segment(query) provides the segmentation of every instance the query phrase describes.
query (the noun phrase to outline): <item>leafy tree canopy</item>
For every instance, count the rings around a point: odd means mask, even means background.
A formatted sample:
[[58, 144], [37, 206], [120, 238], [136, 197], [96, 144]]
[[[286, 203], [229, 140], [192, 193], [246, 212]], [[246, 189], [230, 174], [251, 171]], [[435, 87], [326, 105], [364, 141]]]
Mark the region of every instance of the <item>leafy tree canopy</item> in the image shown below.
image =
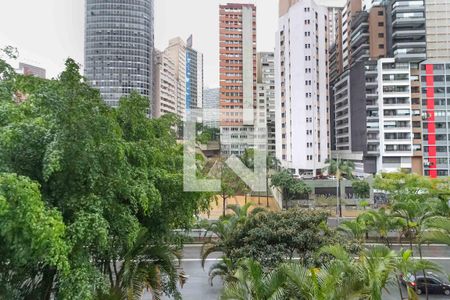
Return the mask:
[[308, 265], [315, 265], [317, 261], [314, 253], [324, 245], [337, 243], [335, 232], [329, 229], [326, 223], [328, 214], [322, 211], [312, 210], [291, 209], [287, 211], [277, 212], [262, 211], [252, 214], [247, 218], [246, 222], [235, 228], [233, 234], [227, 241], [225, 247], [230, 250], [226, 252], [230, 258], [236, 261], [240, 259], [249, 257], [258, 261], [265, 266], [273, 267], [284, 260], [297, 256], [301, 258], [302, 262]]
[[[170, 116], [155, 120], [147, 119], [149, 100], [135, 93], [121, 99], [119, 109], [112, 109], [105, 105], [98, 91], [91, 88], [80, 74], [78, 65], [68, 58], [65, 71], [56, 80], [45, 80], [14, 74], [4, 61], [0, 61], [0, 72], [5, 80], [0, 81], [0, 172], [6, 173], [7, 190], [15, 188], [18, 195], [31, 201], [29, 211], [22, 211], [24, 207], [11, 205], [18, 200], [0, 196], [1, 207], [0, 212], [12, 217], [25, 217], [24, 224], [18, 223], [20, 230], [8, 230], [2, 238], [8, 238], [18, 243], [33, 240], [31, 235], [21, 242], [20, 235], [27, 231], [50, 238], [47, 244], [24, 247], [24, 251], [31, 251], [35, 248], [46, 252], [48, 261], [41, 259], [25, 272], [18, 281], [26, 282], [38, 274], [45, 280], [47, 291], [57, 287], [53, 294], [72, 299], [92, 299], [109, 288], [114, 267], [135, 247], [142, 230], [147, 230], [146, 236], [150, 245], [161, 245], [170, 243], [171, 229], [190, 226], [197, 212], [209, 206], [209, 194], [183, 192], [183, 148], [177, 144], [173, 130], [176, 120]], [[20, 261], [25, 254], [19, 251], [9, 251], [8, 261]], [[71, 267], [68, 276], [62, 276], [67, 264]], [[43, 294], [42, 299], [49, 299], [49, 292]]]

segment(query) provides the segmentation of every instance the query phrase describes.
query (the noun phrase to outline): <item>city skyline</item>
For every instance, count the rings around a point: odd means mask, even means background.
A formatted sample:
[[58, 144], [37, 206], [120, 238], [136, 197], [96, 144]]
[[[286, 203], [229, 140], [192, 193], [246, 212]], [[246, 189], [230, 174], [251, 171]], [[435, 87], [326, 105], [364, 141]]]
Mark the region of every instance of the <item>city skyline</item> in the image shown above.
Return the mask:
[[[0, 47], [10, 45], [18, 48], [20, 56], [19, 60], [45, 68], [49, 78], [57, 76], [63, 69], [65, 59], [71, 57], [82, 65], [84, 61], [84, 1], [74, 1], [43, 0], [38, 2], [27, 0], [4, 2], [5, 9], [0, 12]], [[258, 0], [238, 1], [216, 0], [212, 1], [196, 0], [155, 0], [155, 48], [163, 51], [167, 46], [169, 40], [178, 36], [185, 40], [193, 33], [194, 47], [204, 54], [205, 78], [205, 86], [213, 88], [219, 86], [219, 67], [218, 14], [219, 4], [225, 4], [229, 2], [256, 4], [258, 13], [257, 26], [257, 51], [274, 51], [275, 34], [278, 24], [278, 0]], [[343, 6], [343, 0], [318, 0], [317, 3], [332, 6]], [[191, 17], [199, 11], [206, 11], [210, 12], [197, 21]], [[24, 19], [29, 26], [14, 26], [18, 19]]]

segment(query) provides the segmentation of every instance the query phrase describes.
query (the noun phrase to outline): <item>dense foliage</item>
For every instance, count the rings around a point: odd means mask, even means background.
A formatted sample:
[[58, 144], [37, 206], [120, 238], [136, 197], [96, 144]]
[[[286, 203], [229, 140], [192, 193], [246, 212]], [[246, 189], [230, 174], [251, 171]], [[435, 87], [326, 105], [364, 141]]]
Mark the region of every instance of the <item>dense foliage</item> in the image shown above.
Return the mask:
[[[0, 298], [16, 298], [49, 299], [52, 295], [64, 299], [91, 299], [110, 294], [139, 295], [143, 290], [129, 288], [138, 281], [145, 281], [158, 293], [163, 291], [176, 296], [176, 270], [167, 264], [174, 256], [172, 229], [190, 226], [196, 212], [209, 206], [209, 195], [183, 192], [182, 149], [176, 142], [173, 129], [176, 120], [170, 116], [155, 120], [147, 119], [148, 99], [135, 93], [121, 100], [119, 109], [112, 109], [106, 106], [97, 91], [89, 87], [79, 73], [79, 66], [69, 58], [65, 71], [56, 80], [45, 80], [15, 74], [3, 60], [0, 64], [0, 182], [0, 268]], [[153, 260], [153, 276], [137, 276], [141, 267], [139, 260]], [[124, 278], [126, 274], [136, 274], [136, 278]], [[2, 294], [7, 290], [11, 297]]]
[[269, 266], [274, 267], [286, 259], [299, 258], [301, 262], [307, 265], [312, 265], [316, 263], [314, 256], [315, 251], [328, 244], [332, 244], [336, 243], [334, 232], [328, 228], [326, 224], [328, 215], [324, 212], [312, 210], [292, 209], [287, 211], [276, 212], [262, 211], [258, 213], [250, 215], [246, 221], [236, 228], [231, 237], [226, 243], [226, 247], [231, 250], [229, 252], [229, 257], [236, 261], [243, 258], [248, 257], [255, 259], [265, 266]]
[[289, 206], [289, 201], [296, 199], [301, 199], [307, 197], [311, 193], [312, 189], [301, 180], [294, 178], [292, 174], [287, 170], [282, 170], [271, 176], [271, 185], [279, 189], [282, 194], [283, 201], [286, 208]]

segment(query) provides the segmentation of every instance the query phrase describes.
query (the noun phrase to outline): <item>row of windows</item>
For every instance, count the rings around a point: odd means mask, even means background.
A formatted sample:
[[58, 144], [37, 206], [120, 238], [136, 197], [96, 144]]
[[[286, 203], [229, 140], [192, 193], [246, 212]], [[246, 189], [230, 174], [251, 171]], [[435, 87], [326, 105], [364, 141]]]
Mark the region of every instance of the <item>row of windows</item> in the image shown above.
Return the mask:
[[115, 48], [120, 50], [121, 49], [132, 49], [145, 50], [149, 52], [150, 54], [151, 49], [148, 43], [137, 43], [139, 44], [133, 43], [111, 42], [104, 43], [102, 42], [89, 42], [85, 44], [87, 45], [85, 46], [89, 49], [108, 48], [107, 49]]
[[111, 30], [112, 28], [117, 29], [134, 30], [138, 30], [146, 32], [148, 32], [150, 28], [148, 22], [139, 22], [141, 23], [135, 22], [124, 22], [120, 23], [115, 21], [116, 20], [110, 19], [112, 20], [89, 20], [86, 25], [87, 27], [87, 35], [89, 35], [96, 30]]
[[[445, 69], [448, 70], [450, 70], [450, 64], [433, 64], [432, 67], [433, 65], [433, 70], [439, 70], [441, 71]], [[421, 66], [421, 70], [425, 71], [426, 69], [427, 64], [422, 64]]]
[[429, 89], [433, 90], [435, 94], [444, 94], [446, 92], [450, 94], [450, 87], [444, 88], [446, 87], [436, 87], [434, 88], [422, 88], [422, 94], [423, 94], [425, 98], [428, 90]]
[[88, 13], [88, 16], [92, 17], [103, 16], [119, 16], [123, 17], [140, 18], [148, 19], [151, 17], [149, 13], [151, 11], [147, 10], [148, 11], [138, 10], [136, 10], [130, 9], [126, 10], [108, 9], [106, 10], [101, 8], [99, 9], [90, 9]]
[[136, 56], [130, 55], [126, 56], [118, 55], [114, 56], [108, 55], [89, 55], [86, 59], [88, 63], [92, 65], [96, 65], [103, 64], [109, 62], [117, 62], [117, 61], [133, 63], [133, 62], [137, 62], [149, 65], [150, 64], [150, 60], [148, 56], [147, 55], [141, 56]]
[[[145, 26], [148, 30], [152, 24], [151, 24], [150, 20], [144, 18], [134, 17], [120, 17], [100, 16], [95, 16], [95, 18], [88, 18], [86, 22], [87, 29], [96, 28], [110, 28], [106, 25], [109, 23], [120, 23], [129, 25], [127, 26], [122, 26], [122, 28], [135, 28], [136, 25], [142, 25], [145, 31]], [[100, 24], [100, 26], [95, 26], [96, 24]]]
[[139, 43], [144, 45], [148, 45], [150, 41], [150, 39], [142, 36], [140, 37], [133, 37], [122, 35], [124, 36], [118, 35], [100, 35], [97, 34], [93, 35], [89, 35], [85, 38], [88, 43], [99, 42], [124, 42]]
[[443, 75], [431, 75], [427, 76], [423, 75], [422, 77], [421, 75], [421, 80], [423, 84], [426, 84], [428, 78], [432, 77], [434, 82], [441, 82], [450, 81], [450, 75], [445, 76]]

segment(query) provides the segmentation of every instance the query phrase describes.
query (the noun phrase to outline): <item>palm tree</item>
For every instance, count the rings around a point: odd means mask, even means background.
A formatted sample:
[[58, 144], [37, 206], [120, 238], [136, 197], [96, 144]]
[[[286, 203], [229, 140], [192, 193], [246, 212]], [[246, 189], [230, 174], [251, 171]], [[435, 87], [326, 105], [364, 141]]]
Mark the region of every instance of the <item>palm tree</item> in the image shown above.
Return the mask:
[[144, 291], [150, 290], [155, 300], [161, 299], [162, 294], [165, 292], [172, 295], [177, 299], [181, 298], [176, 286], [179, 276], [175, 261], [181, 257], [180, 252], [168, 243], [163, 243], [153, 244], [147, 229], [141, 229], [134, 245], [123, 258], [121, 265], [115, 262], [111, 263], [107, 260], [105, 267], [108, 271], [111, 287], [107, 295], [100, 294], [97, 299], [118, 299], [122, 300], [135, 299], [141, 299]]
[[446, 244], [450, 246], [450, 219], [443, 217], [438, 216], [431, 218], [426, 222], [425, 226], [428, 230], [422, 234], [422, 242], [427, 243], [441, 243]]
[[[412, 198], [404, 199], [393, 204], [393, 215], [402, 218], [404, 223], [404, 232], [406, 232], [409, 242], [411, 251], [413, 251], [413, 242], [416, 241], [420, 259], [423, 259], [422, 250], [423, 236], [427, 228], [427, 222], [436, 215], [433, 205], [435, 203], [431, 200], [424, 202], [421, 196], [416, 198]], [[428, 299], [428, 291], [426, 270], [422, 269], [425, 280], [425, 285], [426, 299]]]
[[[406, 250], [401, 250], [397, 258], [396, 265], [397, 278], [397, 282], [399, 289], [400, 295], [403, 299], [401, 286], [400, 279], [406, 280], [404, 281], [408, 283], [408, 278], [407, 274], [415, 274], [422, 270], [429, 270], [439, 272], [442, 270], [435, 264], [429, 261], [421, 259], [419, 260], [413, 260], [413, 252], [409, 249]], [[408, 299], [414, 300], [418, 299], [416, 292], [409, 284], [406, 284], [407, 289]]]
[[378, 210], [379, 211], [374, 210], [366, 212], [359, 216], [358, 218], [363, 219], [367, 225], [368, 229], [372, 230], [377, 232], [380, 239], [385, 242], [387, 247], [390, 247], [390, 243], [388, 235], [391, 230], [402, 228], [405, 224], [403, 219], [392, 215], [389, 210], [384, 209], [386, 208], [382, 208]]
[[338, 200], [339, 217], [342, 217], [341, 193], [341, 182], [342, 178], [353, 179], [353, 173], [355, 169], [355, 166], [353, 162], [339, 159], [335, 160], [331, 159], [327, 159], [326, 163], [329, 165], [324, 170], [330, 175], [335, 175], [337, 180], [338, 188], [337, 196]]
[[346, 237], [351, 238], [356, 240], [360, 243], [364, 243], [365, 241], [367, 230], [367, 226], [365, 222], [360, 218], [355, 219], [357, 220], [348, 221], [344, 221], [338, 226], [337, 230], [345, 235]]
[[245, 259], [239, 263], [239, 267], [234, 274], [232, 279], [225, 283], [220, 299], [227, 300], [243, 299], [248, 300], [279, 300], [284, 299], [284, 290], [283, 286], [285, 281], [283, 274], [277, 270], [265, 273], [261, 265], [256, 261], [249, 259]]
[[231, 281], [233, 277], [233, 273], [236, 268], [236, 264], [229, 258], [225, 256], [222, 256], [220, 261], [216, 263], [215, 263], [210, 267], [208, 275], [211, 286], [213, 286], [213, 281], [215, 277], [220, 277], [222, 280], [222, 282], [227, 282]]
[[[206, 260], [208, 256], [212, 253], [216, 252], [220, 252], [228, 254], [228, 250], [225, 246], [230, 237], [237, 225], [244, 223], [250, 213], [250, 208], [255, 204], [251, 203], [248, 203], [243, 206], [235, 205], [228, 205], [227, 208], [231, 210], [233, 213], [220, 218], [218, 222], [214, 222], [207, 227], [205, 235], [211, 232], [215, 237], [211, 236], [203, 245], [201, 251], [201, 262], [203, 269]], [[262, 208], [257, 208], [252, 211], [252, 214], [262, 210]]]
[[362, 294], [366, 296], [366, 299], [378, 300], [382, 300], [382, 291], [391, 283], [395, 282], [395, 278], [394, 274], [395, 266], [396, 253], [390, 249], [384, 246], [377, 246], [372, 248], [363, 250], [358, 259], [358, 267], [360, 276], [362, 277], [365, 284], [362, 290]]

